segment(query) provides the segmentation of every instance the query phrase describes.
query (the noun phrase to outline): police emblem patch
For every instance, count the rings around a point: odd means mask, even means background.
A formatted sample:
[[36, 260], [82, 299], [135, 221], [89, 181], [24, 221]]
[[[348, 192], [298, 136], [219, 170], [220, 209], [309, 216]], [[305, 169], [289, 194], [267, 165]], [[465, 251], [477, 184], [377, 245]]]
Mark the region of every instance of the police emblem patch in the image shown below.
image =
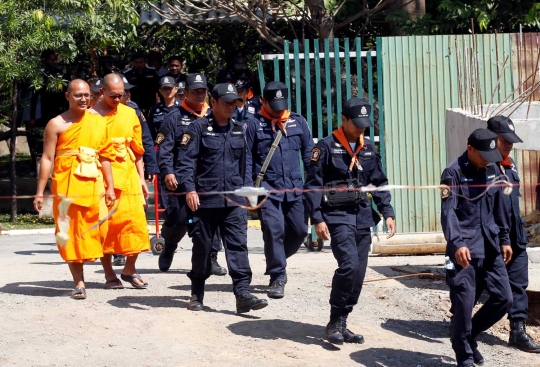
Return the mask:
[[165, 138], [164, 134], [160, 133], [158, 133], [155, 141], [155, 142], [158, 146]]
[[182, 136], [180, 145], [184, 145], [184, 146], [188, 144], [191, 140], [191, 136], [188, 134], [183, 134]]
[[490, 144], [490, 149], [495, 149], [496, 145], [495, 140], [492, 140]]
[[266, 127], [267, 125], [267, 123], [265, 123], [261, 122], [260, 125], [262, 127]]
[[195, 80], [195, 82], [200, 82], [198, 83], [202, 82], [202, 78], [201, 75], [196, 75]]
[[278, 99], [284, 98], [283, 97], [281, 89], [280, 91], [279, 89], [276, 93], [275, 98]]
[[169, 83], [169, 79], [166, 77], [165, 76], [164, 83]]
[[367, 115], [367, 111], [366, 107], [363, 106], [361, 109], [361, 115]]
[[234, 92], [234, 88], [232, 84], [229, 84], [228, 87], [228, 91], [230, 92]]
[[450, 189], [447, 187], [443, 188], [441, 188], [441, 198], [444, 199], [450, 196]]
[[311, 161], [316, 162], [317, 162], [320, 157], [320, 154], [321, 152], [319, 148], [315, 148], [312, 150], [312, 154]]
[[508, 125], [510, 129], [510, 130], [514, 131], [515, 129], [513, 124], [512, 123], [508, 123]]
[[213, 131], [213, 127], [212, 126], [208, 126], [207, 129], [209, 131]]

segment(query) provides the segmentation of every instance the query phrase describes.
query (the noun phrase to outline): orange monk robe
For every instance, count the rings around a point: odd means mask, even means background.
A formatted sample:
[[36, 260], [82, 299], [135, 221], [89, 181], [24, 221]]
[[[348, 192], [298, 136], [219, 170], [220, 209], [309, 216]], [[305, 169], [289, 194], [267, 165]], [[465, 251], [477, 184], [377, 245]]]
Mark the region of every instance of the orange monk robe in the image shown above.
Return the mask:
[[116, 209], [109, 218], [109, 229], [103, 247], [103, 254], [113, 254], [134, 255], [150, 249], [149, 236], [144, 209], [145, 203], [140, 180], [135, 163], [135, 154], [143, 155], [144, 151], [142, 140], [142, 128], [134, 109], [121, 104], [117, 108], [104, 116], [107, 121], [107, 126], [110, 137], [116, 150], [116, 158], [112, 163], [112, 170], [117, 202], [113, 209]]
[[[76, 121], [58, 137], [52, 179], [52, 195], [63, 195], [73, 200], [67, 214], [70, 218], [68, 234], [69, 238], [65, 246], [58, 246], [60, 254], [66, 262], [81, 262], [94, 261], [102, 256], [102, 243], [107, 233], [107, 222], [99, 224], [99, 219], [108, 215], [104, 197], [105, 189], [102, 172], [98, 169], [100, 156], [112, 161], [116, 158], [116, 152], [112, 145], [108, 134], [106, 122], [99, 114], [86, 111], [84, 115], [80, 120]], [[56, 224], [56, 233], [59, 233], [59, 212], [58, 205], [61, 198], [54, 196], [53, 214]], [[96, 156], [80, 155], [81, 150], [85, 153], [92, 152]], [[84, 176], [93, 176], [87, 171], [94, 172], [97, 177], [81, 177]], [[81, 158], [88, 163], [83, 162], [81, 167]]]

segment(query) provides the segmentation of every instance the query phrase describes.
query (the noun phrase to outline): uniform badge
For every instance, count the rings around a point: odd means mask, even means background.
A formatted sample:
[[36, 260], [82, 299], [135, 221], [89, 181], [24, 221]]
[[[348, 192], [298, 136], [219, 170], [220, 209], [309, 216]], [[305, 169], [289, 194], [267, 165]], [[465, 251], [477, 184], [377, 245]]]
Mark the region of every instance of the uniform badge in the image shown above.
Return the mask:
[[266, 127], [267, 125], [267, 123], [261, 122], [260, 125], [262, 127]]
[[367, 115], [367, 108], [364, 106], [363, 105], [360, 112], [361, 114], [362, 115], [358, 117], [361, 117], [363, 114], [363, 116]]
[[492, 140], [490, 144], [490, 149], [495, 149], [496, 144], [495, 141], [496, 140]]
[[312, 150], [312, 154], [311, 161], [316, 162], [317, 162], [320, 157], [321, 150], [319, 148], [315, 148]]
[[277, 90], [275, 97], [275, 99], [279, 99], [283, 98], [282, 92], [281, 90]]
[[441, 198], [444, 199], [450, 196], [450, 189], [447, 187], [443, 188], [441, 188]]
[[165, 138], [164, 134], [160, 133], [158, 133], [155, 141], [155, 142], [158, 146]]
[[213, 131], [213, 127], [212, 126], [208, 126], [207, 129], [209, 131]]
[[513, 124], [512, 123], [508, 123], [508, 126], [510, 130], [514, 131], [515, 129]]
[[191, 140], [191, 136], [188, 134], [183, 134], [182, 136], [180, 145], [185, 146], [189, 145], [188, 144]]

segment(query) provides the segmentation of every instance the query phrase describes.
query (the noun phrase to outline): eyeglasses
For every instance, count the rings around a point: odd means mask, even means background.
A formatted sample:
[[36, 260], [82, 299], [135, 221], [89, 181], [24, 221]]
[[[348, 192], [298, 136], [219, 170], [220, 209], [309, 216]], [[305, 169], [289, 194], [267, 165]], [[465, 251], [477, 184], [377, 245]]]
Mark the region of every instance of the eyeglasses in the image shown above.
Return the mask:
[[125, 90], [123, 94], [118, 94], [114, 95], [109, 93], [108, 91], [104, 89], [105, 93], [112, 99], [120, 99], [126, 95]]
[[86, 93], [82, 93], [84, 94], [72, 94], [73, 98], [77, 100], [79, 100], [84, 99], [82, 98], [88, 99], [90, 98], [90, 94]]

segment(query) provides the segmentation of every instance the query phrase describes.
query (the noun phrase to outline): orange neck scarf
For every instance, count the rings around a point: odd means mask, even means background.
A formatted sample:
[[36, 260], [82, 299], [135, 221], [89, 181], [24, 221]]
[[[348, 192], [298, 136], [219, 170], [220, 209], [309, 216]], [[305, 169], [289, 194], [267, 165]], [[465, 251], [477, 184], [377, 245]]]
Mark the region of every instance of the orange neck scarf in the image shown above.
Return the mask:
[[286, 110], [282, 111], [282, 113], [278, 118], [274, 118], [270, 116], [264, 107], [259, 111], [261, 115], [272, 122], [272, 129], [274, 133], [275, 131], [275, 125], [277, 124], [280, 129], [286, 134], [286, 122], [288, 119], [290, 115], [290, 111]]
[[510, 157], [509, 155], [503, 159], [500, 163], [502, 165], [506, 167], [512, 167], [513, 165], [514, 164], [510, 161]]
[[209, 108], [209, 105], [205, 102], [201, 111], [198, 113], [191, 108], [187, 103], [185, 99], [184, 99], [181, 106], [183, 108], [186, 110], [199, 118], [201, 118], [205, 116]]
[[333, 134], [343, 147], [348, 152], [352, 159], [349, 167], [349, 171], [353, 171], [352, 170], [355, 164], [360, 170], [361, 168], [358, 163], [358, 159], [357, 155], [364, 145], [364, 139], [363, 135], [360, 136], [356, 146], [355, 152], [353, 152], [348, 140], [345, 135], [344, 129], [342, 125], [339, 129], [333, 131], [332, 135]]
[[248, 100], [252, 98], [253, 98], [254, 94], [252, 90], [250, 88], [247, 93], [247, 98], [246, 96], [247, 100]]

